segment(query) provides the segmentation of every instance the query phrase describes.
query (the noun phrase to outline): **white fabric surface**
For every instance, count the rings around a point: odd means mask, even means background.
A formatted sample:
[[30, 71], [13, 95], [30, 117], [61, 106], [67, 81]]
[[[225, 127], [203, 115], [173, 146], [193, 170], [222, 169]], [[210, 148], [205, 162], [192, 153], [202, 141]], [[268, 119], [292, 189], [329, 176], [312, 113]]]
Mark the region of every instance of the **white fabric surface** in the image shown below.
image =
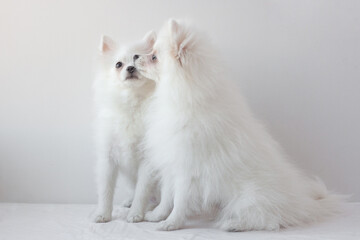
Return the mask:
[[189, 221], [187, 229], [170, 232], [162, 232], [156, 230], [156, 223], [141, 223], [131, 224], [123, 221], [128, 209], [120, 208], [116, 208], [113, 214], [114, 220], [108, 223], [100, 224], [92, 223], [89, 218], [95, 207], [94, 205], [71, 205], [49, 204], [26, 204], [2, 203], [0, 206], [0, 240], [20, 240], [24, 239], [49, 240], [55, 240], [59, 239], [63, 240], [82, 239], [86, 240], [99, 239], [147, 239], [165, 240], [178, 239], [200, 240], [211, 239], [217, 239], [221, 240], [234, 239], [259, 239], [264, 240], [283, 239], [290, 240], [294, 239], [299, 240], [325, 240], [336, 239], [347, 240], [360, 240], [360, 203], [348, 203], [344, 205], [344, 212], [340, 215], [324, 222], [305, 227], [288, 229], [277, 232], [246, 232], [228, 233], [211, 227], [212, 224], [197, 220]]

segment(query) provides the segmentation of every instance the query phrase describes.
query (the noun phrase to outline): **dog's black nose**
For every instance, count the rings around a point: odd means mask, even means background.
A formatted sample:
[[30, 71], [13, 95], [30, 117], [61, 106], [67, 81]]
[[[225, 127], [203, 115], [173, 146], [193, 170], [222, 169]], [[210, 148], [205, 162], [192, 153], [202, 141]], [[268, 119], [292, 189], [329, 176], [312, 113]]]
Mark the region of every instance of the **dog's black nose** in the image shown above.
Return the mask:
[[134, 61], [139, 58], [139, 55], [134, 55], [133, 58]]
[[129, 66], [128, 65], [127, 70], [129, 73], [133, 73], [134, 72], [136, 68], [133, 66]]

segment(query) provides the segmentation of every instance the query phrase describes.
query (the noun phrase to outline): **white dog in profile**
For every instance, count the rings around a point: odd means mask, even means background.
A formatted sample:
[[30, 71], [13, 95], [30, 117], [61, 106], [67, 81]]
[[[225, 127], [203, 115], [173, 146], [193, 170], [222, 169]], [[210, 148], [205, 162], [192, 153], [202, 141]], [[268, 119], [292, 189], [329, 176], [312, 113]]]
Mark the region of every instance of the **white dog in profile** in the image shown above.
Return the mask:
[[128, 219], [133, 220], [135, 215], [137, 220], [162, 221], [159, 228], [163, 230], [174, 230], [183, 227], [188, 215], [199, 210], [208, 213], [218, 209], [216, 215], [218, 227], [227, 231], [277, 230], [282, 227], [295, 226], [319, 220], [336, 212], [339, 197], [329, 193], [321, 181], [308, 178], [286, 158], [282, 150], [265, 129], [253, 116], [247, 105], [235, 87], [234, 76], [230, 78], [221, 68], [218, 56], [207, 38], [189, 24], [170, 20], [161, 31], [151, 54], [141, 56], [135, 61], [135, 65], [144, 76], [157, 82], [153, 100], [151, 104], [145, 139], [146, 159], [151, 167], [160, 174], [162, 188], [160, 204], [151, 212], [144, 215], [142, 206], [146, 203], [148, 191], [144, 192], [150, 186], [151, 178], [144, 179], [136, 193]]
[[[137, 180], [139, 166], [140, 168], [143, 155], [139, 144], [142, 140], [144, 132], [144, 125], [143, 118], [144, 112], [148, 103], [149, 96], [153, 93], [155, 85], [154, 81], [150, 80], [139, 74], [138, 70], [134, 66], [134, 60], [133, 58], [135, 53], [147, 53], [151, 52], [156, 36], [154, 32], [149, 32], [140, 43], [124, 47], [118, 47], [116, 43], [108, 37], [103, 36], [100, 46], [99, 66], [98, 75], [94, 84], [97, 113], [96, 128], [97, 155], [98, 163], [96, 168], [98, 191], [98, 205], [94, 221], [97, 222], [106, 222], [111, 220], [111, 216], [113, 203], [114, 190], [118, 173], [123, 174], [129, 181], [134, 187]], [[131, 204], [132, 196], [124, 203], [129, 207]]]

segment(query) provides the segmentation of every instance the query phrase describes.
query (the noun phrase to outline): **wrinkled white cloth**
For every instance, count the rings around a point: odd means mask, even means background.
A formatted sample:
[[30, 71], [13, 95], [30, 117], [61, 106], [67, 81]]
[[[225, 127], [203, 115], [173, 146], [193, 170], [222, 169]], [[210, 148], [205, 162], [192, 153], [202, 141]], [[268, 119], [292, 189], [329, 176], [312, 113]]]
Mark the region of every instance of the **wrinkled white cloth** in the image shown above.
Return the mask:
[[153, 239], [160, 240], [172, 240], [183, 239], [194, 240], [217, 239], [225, 240], [229, 239], [255, 240], [259, 239], [264, 240], [283, 239], [290, 240], [294, 239], [299, 240], [329, 240], [333, 239], [346, 240], [360, 240], [360, 203], [348, 203], [343, 206], [344, 212], [338, 216], [321, 223], [299, 228], [292, 228], [275, 232], [267, 232], [263, 231], [255, 232], [238, 232], [234, 233], [224, 232], [213, 227], [211, 223], [203, 220], [193, 219], [187, 223], [187, 228], [181, 230], [169, 232], [156, 231], [157, 223], [128, 223], [124, 220], [128, 210], [120, 207], [115, 208], [112, 221], [108, 223], [92, 223], [90, 219], [91, 212], [95, 209], [95, 205], [51, 204], [30, 204], [0, 203], [0, 240], [58, 240], [70, 240], [74, 239], [85, 240], [105, 239], [103, 240], [140, 239], [149, 240]]

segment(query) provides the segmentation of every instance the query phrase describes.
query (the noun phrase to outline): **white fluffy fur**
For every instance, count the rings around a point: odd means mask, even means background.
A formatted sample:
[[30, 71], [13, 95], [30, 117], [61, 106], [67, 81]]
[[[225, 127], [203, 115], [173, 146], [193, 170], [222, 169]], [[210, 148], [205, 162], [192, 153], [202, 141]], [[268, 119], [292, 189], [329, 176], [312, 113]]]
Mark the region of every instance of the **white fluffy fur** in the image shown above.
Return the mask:
[[[134, 54], [147, 53], [151, 51], [156, 37], [154, 32], [149, 32], [141, 42], [130, 46], [122, 47], [118, 47], [109, 37], [103, 36], [100, 47], [99, 66], [98, 75], [94, 85], [97, 111], [96, 132], [97, 153], [98, 163], [96, 168], [98, 191], [98, 206], [94, 221], [97, 222], [106, 222], [111, 220], [111, 216], [115, 184], [119, 172], [125, 176], [129, 181], [131, 186], [135, 186], [138, 174], [138, 170], [141, 165], [143, 154], [139, 145], [142, 140], [144, 132], [144, 126], [143, 117], [148, 101], [149, 97], [153, 92], [155, 85], [154, 81], [148, 79], [141, 75], [135, 70], [132, 75], [126, 68], [134, 66], [134, 62], [133, 58]], [[130, 207], [132, 199], [132, 196], [123, 205]], [[116, 62], [122, 62], [122, 67], [116, 68]]]
[[[145, 144], [148, 167], [154, 169], [161, 178], [161, 202], [153, 211], [146, 214], [145, 220], [152, 221], [166, 220], [161, 222], [159, 228], [163, 230], [174, 230], [183, 227], [188, 215], [200, 211], [204, 213], [214, 212], [218, 226], [226, 231], [277, 230], [282, 227], [295, 226], [319, 220], [337, 211], [338, 197], [329, 193], [321, 181], [308, 178], [288, 160], [279, 146], [268, 133], [261, 123], [254, 118], [243, 98], [239, 95], [233, 79], [227, 77], [224, 71], [218, 67], [220, 62], [214, 49], [206, 38], [189, 24], [170, 20], [161, 31], [152, 54], [142, 56], [134, 63], [143, 75], [156, 81], [157, 85], [149, 111]], [[148, 175], [138, 186], [129, 218], [143, 215], [142, 210], [148, 194], [143, 189], [149, 189], [152, 184]]]

